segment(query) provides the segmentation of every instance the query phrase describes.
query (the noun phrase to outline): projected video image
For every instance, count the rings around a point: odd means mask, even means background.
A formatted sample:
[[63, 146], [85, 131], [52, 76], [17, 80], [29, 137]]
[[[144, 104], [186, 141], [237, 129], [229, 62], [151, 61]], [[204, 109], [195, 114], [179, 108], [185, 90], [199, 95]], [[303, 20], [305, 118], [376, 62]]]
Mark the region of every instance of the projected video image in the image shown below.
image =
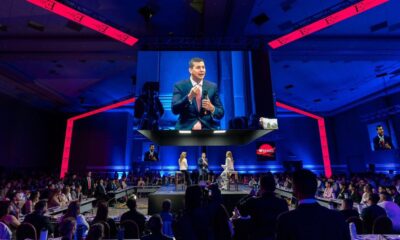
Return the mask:
[[[139, 96], [135, 104], [135, 122], [137, 130], [215, 130], [238, 129], [254, 129], [277, 128], [276, 118], [274, 124], [266, 124], [264, 116], [253, 112], [254, 99], [252, 86], [251, 59], [248, 51], [204, 51], [200, 52], [194, 51], [147, 51], [139, 53], [138, 62], [146, 65], [138, 67], [137, 86], [136, 92]], [[271, 94], [266, 94], [265, 103], [272, 103], [273, 99]], [[142, 68], [149, 70], [145, 72], [139, 72]], [[153, 67], [149, 62], [158, 65]]]

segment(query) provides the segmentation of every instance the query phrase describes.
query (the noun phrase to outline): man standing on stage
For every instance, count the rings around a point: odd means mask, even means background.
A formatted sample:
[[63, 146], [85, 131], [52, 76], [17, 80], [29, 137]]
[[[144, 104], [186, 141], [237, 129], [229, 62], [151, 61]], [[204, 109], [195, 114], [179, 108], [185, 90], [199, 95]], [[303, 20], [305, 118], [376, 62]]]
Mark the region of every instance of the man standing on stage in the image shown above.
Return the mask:
[[384, 135], [384, 130], [381, 124], [376, 127], [377, 132], [377, 136], [373, 139], [374, 146], [374, 150], [376, 151], [381, 150], [389, 150], [394, 149], [392, 142], [391, 137], [387, 136]]
[[219, 121], [216, 121], [222, 119], [224, 115], [224, 109], [221, 102], [217, 86], [215, 83], [203, 79], [205, 78], [206, 70], [204, 60], [200, 58], [192, 58], [189, 63], [190, 79], [178, 82], [174, 86], [172, 102], [172, 112], [176, 115], [180, 115], [176, 124], [176, 130], [203, 130], [218, 129], [219, 125]]
[[203, 152], [201, 158], [198, 159], [198, 167], [199, 175], [201, 180], [207, 180], [209, 171], [208, 166], [208, 159], [206, 157], [206, 153]]
[[146, 151], [144, 157], [144, 161], [158, 161], [158, 154], [155, 150], [155, 145], [153, 144], [151, 144], [149, 150], [150, 151]]

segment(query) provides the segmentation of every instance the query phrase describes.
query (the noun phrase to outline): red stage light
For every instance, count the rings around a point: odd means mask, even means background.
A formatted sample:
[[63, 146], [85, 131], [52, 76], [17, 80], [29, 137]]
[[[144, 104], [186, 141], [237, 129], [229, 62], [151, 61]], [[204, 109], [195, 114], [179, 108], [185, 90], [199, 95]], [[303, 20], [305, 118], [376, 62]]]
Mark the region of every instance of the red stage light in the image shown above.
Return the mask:
[[316, 119], [318, 122], [319, 131], [321, 146], [323, 160], [325, 175], [326, 177], [330, 178], [332, 174], [330, 158], [329, 153], [328, 141], [326, 131], [324, 118], [316, 115], [288, 105], [278, 102], [276, 102], [276, 106], [279, 107], [295, 112], [299, 114], [303, 115]]
[[128, 45], [132, 46], [139, 40], [132, 36], [102, 22], [93, 18], [70, 7], [54, 0], [26, 0], [29, 2], [68, 19], [75, 22], [108, 36], [124, 43]]
[[268, 43], [271, 48], [275, 49], [282, 46], [311, 34], [320, 30], [326, 28], [344, 20], [359, 14], [389, 1], [390, 0], [363, 0], [359, 2], [344, 9], [330, 15], [322, 19], [316, 21], [312, 23], [278, 38]]
[[116, 108], [135, 102], [136, 98], [132, 98], [120, 102], [103, 107], [83, 114], [78, 115], [67, 120], [66, 134], [65, 135], [64, 145], [62, 161], [60, 174], [60, 178], [63, 178], [68, 171], [69, 165], [70, 150], [72, 141], [72, 137], [74, 121], [80, 119], [100, 113], [108, 110]]

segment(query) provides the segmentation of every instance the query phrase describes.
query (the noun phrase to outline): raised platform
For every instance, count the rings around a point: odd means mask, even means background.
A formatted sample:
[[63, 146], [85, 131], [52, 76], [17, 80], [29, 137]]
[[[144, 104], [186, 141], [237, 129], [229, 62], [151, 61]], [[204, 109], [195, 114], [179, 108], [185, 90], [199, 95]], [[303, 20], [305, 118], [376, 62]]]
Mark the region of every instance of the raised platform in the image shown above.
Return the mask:
[[138, 130], [140, 133], [152, 141], [159, 145], [180, 146], [217, 146], [240, 145], [247, 144], [273, 131], [273, 129], [269, 130], [229, 130], [216, 132], [212, 130], [187, 131], [169, 130], [156, 131], [144, 130]]
[[[185, 191], [181, 190], [175, 191], [175, 185], [168, 186], [164, 186], [159, 189], [155, 192], [149, 195], [148, 200], [148, 215], [155, 214], [161, 212], [162, 208], [162, 202], [166, 199], [170, 199], [172, 202], [172, 212], [177, 212], [184, 209], [184, 199]], [[225, 207], [227, 208], [228, 212], [232, 212], [234, 208], [235, 204], [237, 204], [240, 199], [248, 195], [251, 189], [247, 186], [239, 185], [239, 191], [222, 191], [222, 195]]]

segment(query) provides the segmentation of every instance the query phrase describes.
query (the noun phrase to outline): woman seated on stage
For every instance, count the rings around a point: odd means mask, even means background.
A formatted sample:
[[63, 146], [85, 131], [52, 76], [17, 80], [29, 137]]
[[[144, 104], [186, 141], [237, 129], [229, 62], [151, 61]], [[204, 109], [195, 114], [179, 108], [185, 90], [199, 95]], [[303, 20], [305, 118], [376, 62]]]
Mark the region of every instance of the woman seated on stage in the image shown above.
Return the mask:
[[226, 154], [226, 160], [224, 165], [222, 165], [220, 166], [224, 169], [220, 176], [222, 185], [222, 190], [227, 190], [228, 181], [229, 181], [228, 177], [228, 173], [234, 171], [234, 162], [233, 158], [232, 153], [231, 151], [227, 151]]
[[187, 156], [186, 152], [182, 152], [178, 161], [179, 165], [179, 170], [184, 174], [186, 181], [187, 186], [190, 186], [191, 184], [191, 180], [190, 175], [188, 171], [188, 165], [186, 157]]

